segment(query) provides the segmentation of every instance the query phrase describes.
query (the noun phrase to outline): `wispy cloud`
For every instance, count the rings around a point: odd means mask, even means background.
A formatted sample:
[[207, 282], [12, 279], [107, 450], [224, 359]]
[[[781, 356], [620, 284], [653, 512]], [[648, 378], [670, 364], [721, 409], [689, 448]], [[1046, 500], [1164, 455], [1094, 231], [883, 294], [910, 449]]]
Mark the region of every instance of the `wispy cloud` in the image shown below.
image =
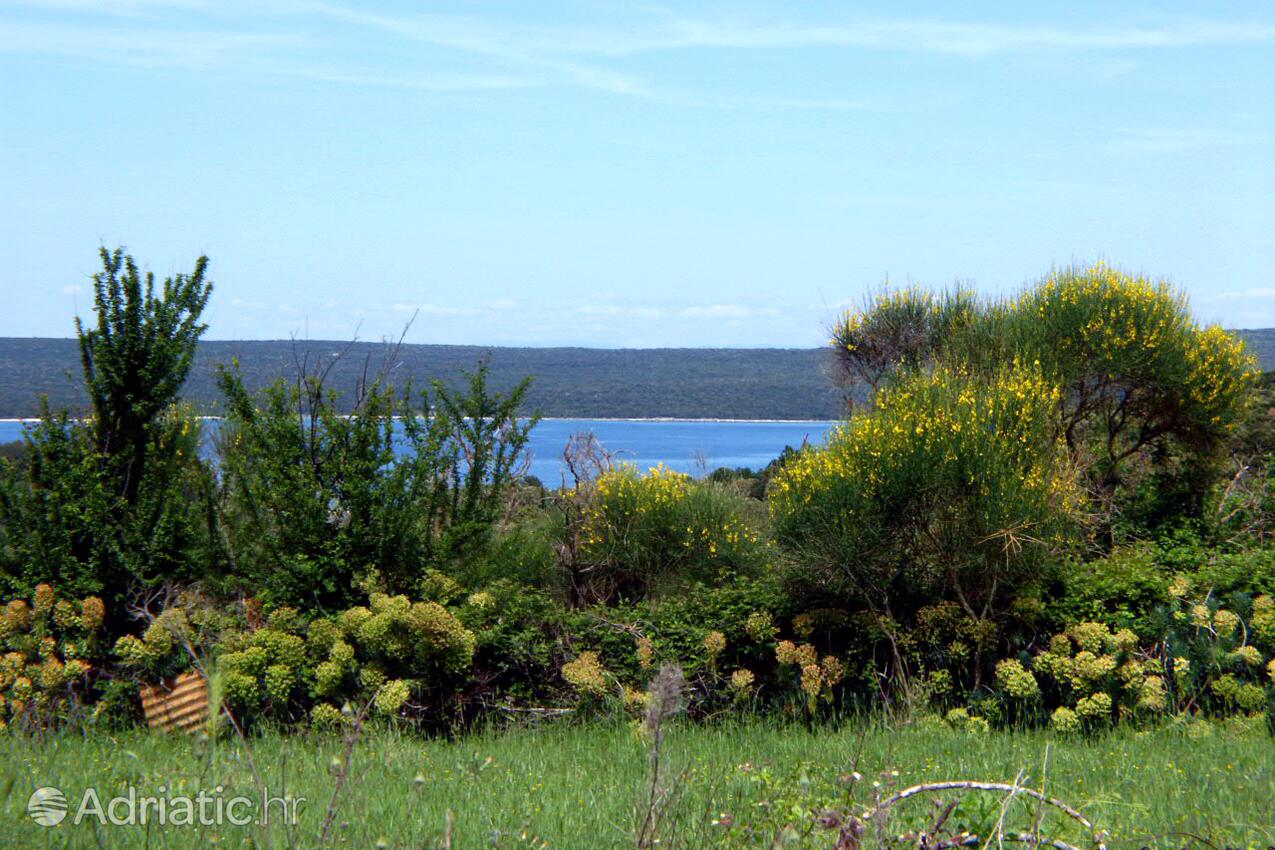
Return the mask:
[[1275, 300], [1275, 288], [1267, 287], [1257, 287], [1248, 289], [1228, 291], [1214, 294], [1198, 299], [1203, 302], [1228, 302], [1250, 300]]
[[476, 308], [468, 307], [460, 307], [423, 303], [398, 302], [390, 305], [390, 309], [398, 313], [417, 313], [428, 316], [472, 316], [481, 315], [484, 311]]
[[752, 315], [754, 311], [744, 305], [724, 303], [689, 307], [680, 310], [679, 315], [684, 318], [744, 319]]
[[1121, 130], [1104, 145], [1109, 152], [1134, 153], [1185, 153], [1208, 149], [1243, 147], [1256, 144], [1271, 144], [1273, 140], [1268, 136], [1254, 133], [1208, 128], [1178, 128], [1145, 127]]
[[568, 312], [573, 315], [594, 318], [604, 317], [609, 318], [628, 318], [649, 320], [662, 318], [665, 314], [663, 310], [655, 307], [635, 305], [605, 304], [583, 305]]
[[35, 53], [74, 56], [126, 64], [190, 68], [221, 67], [230, 60], [252, 55], [264, 57], [275, 55], [280, 48], [296, 48], [310, 43], [306, 36], [291, 33], [243, 32], [214, 29], [181, 29], [168, 27], [144, 29], [41, 23], [0, 22], [0, 53]]
[[[9, 9], [26, 10], [26, 20], [0, 18], [0, 52], [57, 54], [102, 61], [294, 76], [327, 83], [440, 91], [480, 91], [552, 86], [581, 88], [681, 107], [741, 110], [880, 110], [891, 104], [857, 97], [779, 96], [750, 92], [710, 94], [685, 84], [657, 83], [619, 61], [625, 57], [682, 51], [769, 51], [815, 48], [919, 53], [972, 58], [1026, 53], [1096, 51], [1116, 53], [1119, 73], [1132, 66], [1129, 51], [1275, 44], [1275, 23], [1180, 18], [1141, 26], [1016, 25], [929, 17], [920, 18], [843, 16], [813, 21], [794, 18], [793, 7], [774, 13], [692, 15], [645, 7], [607, 21], [534, 24], [495, 17], [409, 12], [379, 12], [356, 4], [310, 0], [10, 0]], [[446, 57], [448, 51], [478, 66], [468, 73], [435, 73], [421, 63]], [[388, 38], [391, 48], [368, 56], [342, 48], [350, 38]]]

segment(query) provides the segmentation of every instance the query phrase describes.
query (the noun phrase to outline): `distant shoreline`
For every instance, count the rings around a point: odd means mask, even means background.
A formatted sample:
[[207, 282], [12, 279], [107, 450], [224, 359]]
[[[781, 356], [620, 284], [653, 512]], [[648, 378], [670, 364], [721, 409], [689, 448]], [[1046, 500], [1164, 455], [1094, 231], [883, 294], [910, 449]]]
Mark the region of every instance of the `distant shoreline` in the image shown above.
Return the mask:
[[[540, 422], [622, 422], [645, 423], [689, 423], [788, 424], [809, 424], [816, 425], [835, 424], [842, 420], [834, 419], [740, 419], [711, 417], [703, 418], [668, 417], [541, 417]], [[40, 421], [38, 417], [29, 418], [0, 418], [0, 424], [9, 423], [21, 424]], [[225, 417], [215, 416], [199, 416], [198, 419], [208, 421], [218, 421]]]

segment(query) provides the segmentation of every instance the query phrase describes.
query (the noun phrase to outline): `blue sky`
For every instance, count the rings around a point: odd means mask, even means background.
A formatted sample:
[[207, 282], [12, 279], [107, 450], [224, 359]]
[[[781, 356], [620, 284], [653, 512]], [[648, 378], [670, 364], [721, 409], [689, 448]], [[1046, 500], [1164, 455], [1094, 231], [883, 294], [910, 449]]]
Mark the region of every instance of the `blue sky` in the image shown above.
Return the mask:
[[1275, 11], [1273, 3], [1096, 2], [872, 3], [366, 3], [295, 0], [0, 0], [0, 335], [69, 335], [73, 313], [87, 309], [98, 244], [123, 244], [162, 276], [209, 254], [218, 288], [208, 312], [211, 338], [382, 338], [418, 312], [410, 342], [628, 346], [801, 346], [821, 344], [835, 311], [885, 282], [972, 283], [987, 293], [1009, 291], [1058, 264], [1101, 258], [1181, 284], [1201, 318], [1239, 327], [1275, 326]]

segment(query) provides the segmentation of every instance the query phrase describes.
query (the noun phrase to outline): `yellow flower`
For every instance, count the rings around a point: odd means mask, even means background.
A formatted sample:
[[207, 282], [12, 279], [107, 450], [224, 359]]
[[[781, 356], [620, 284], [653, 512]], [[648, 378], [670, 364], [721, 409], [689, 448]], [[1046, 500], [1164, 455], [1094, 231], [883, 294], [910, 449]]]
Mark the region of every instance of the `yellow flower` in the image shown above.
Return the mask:
[[602, 665], [598, 653], [593, 651], [587, 651], [580, 654], [575, 660], [568, 662], [562, 666], [561, 672], [565, 680], [582, 693], [593, 695], [601, 695], [607, 691], [606, 671]]
[[644, 670], [649, 669], [653, 663], [654, 653], [654, 649], [652, 641], [645, 636], [641, 636], [636, 639], [637, 650], [637, 657], [640, 668]]

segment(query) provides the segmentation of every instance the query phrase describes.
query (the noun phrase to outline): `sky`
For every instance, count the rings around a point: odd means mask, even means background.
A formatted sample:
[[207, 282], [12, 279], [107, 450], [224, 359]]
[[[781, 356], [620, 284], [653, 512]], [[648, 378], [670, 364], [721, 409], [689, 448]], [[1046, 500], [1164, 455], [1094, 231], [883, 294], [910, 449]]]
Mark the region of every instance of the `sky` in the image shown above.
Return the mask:
[[161, 278], [208, 254], [216, 287], [206, 315], [211, 339], [394, 338], [414, 315], [408, 342], [501, 345], [804, 347], [822, 345], [838, 312], [884, 286], [969, 284], [990, 295], [1014, 291], [1057, 266], [1100, 259], [1180, 285], [1200, 319], [1239, 328], [1275, 325], [1275, 3], [1255, 2], [706, 3], [544, 2], [314, 2], [295, 0], [0, 0], [0, 336], [71, 336], [73, 315], [89, 312], [98, 247], [122, 245]]

